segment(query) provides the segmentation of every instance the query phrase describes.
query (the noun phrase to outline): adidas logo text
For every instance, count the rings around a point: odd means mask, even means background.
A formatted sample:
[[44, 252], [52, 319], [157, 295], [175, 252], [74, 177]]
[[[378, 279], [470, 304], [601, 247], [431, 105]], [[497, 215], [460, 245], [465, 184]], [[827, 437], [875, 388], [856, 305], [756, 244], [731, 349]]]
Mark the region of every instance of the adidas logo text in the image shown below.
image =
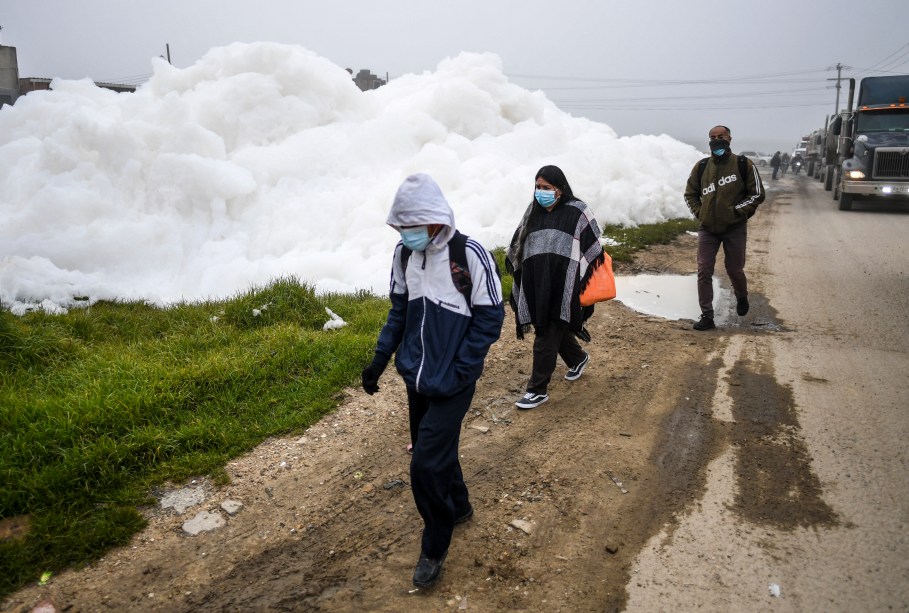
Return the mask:
[[[720, 178], [717, 182], [718, 186], [723, 186], [737, 181], [738, 178], [736, 174], [733, 174], [728, 176]], [[716, 185], [712, 183], [702, 190], [702, 195], [706, 195], [715, 191], [716, 191]]]

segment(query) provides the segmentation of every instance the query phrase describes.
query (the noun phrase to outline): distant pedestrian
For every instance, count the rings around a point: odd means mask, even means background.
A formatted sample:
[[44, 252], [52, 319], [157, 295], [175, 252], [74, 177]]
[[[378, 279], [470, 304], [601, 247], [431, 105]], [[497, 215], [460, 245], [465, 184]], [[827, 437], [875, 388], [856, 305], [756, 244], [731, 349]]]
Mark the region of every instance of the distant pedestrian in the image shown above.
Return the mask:
[[536, 174], [534, 196], [514, 234], [508, 251], [506, 267], [512, 272], [514, 281], [510, 302], [515, 314], [518, 338], [523, 338], [524, 331], [532, 326], [535, 334], [532, 371], [524, 394], [514, 405], [520, 409], [532, 409], [549, 400], [548, 387], [559, 356], [569, 366], [565, 379], [571, 381], [579, 379], [589, 361], [589, 355], [581, 348], [575, 336], [590, 340], [583, 323], [593, 314], [593, 306], [581, 307], [580, 294], [595, 268], [605, 263], [605, 256], [599, 240], [600, 228], [589, 207], [575, 196], [562, 170], [550, 165], [541, 168]]
[[[701, 331], [715, 328], [713, 301], [713, 276], [719, 245], [723, 246], [725, 267], [737, 299], [736, 312], [743, 317], [749, 310], [747, 280], [744, 270], [747, 235], [747, 221], [755, 212], [765, 195], [758, 170], [746, 156], [734, 156], [731, 150], [731, 133], [728, 127], [719, 125], [709, 130], [709, 147], [712, 154], [695, 165], [688, 179], [685, 191], [685, 200], [692, 213], [699, 221], [697, 261], [697, 285], [701, 316], [692, 328]], [[779, 161], [779, 151], [773, 156]]]
[[[412, 493], [424, 523], [420, 556], [413, 575], [413, 584], [424, 588], [438, 581], [455, 525], [469, 520], [473, 513], [458, 457], [460, 426], [470, 405], [490, 346], [499, 338], [504, 316], [501, 285], [492, 255], [478, 243], [457, 232], [453, 212], [435, 181], [426, 173], [408, 176], [397, 192], [386, 222], [402, 235], [393, 255], [390, 287], [391, 309], [379, 336], [373, 360], [362, 372], [362, 386], [369, 395], [379, 390], [378, 381], [394, 353], [396, 369], [405, 381], [413, 446], [410, 470]], [[457, 265], [456, 252], [465, 260], [467, 271]]]
[[772, 157], [770, 163], [772, 169], [772, 180], [777, 180], [779, 171], [781, 166], [781, 155], [779, 151], [776, 151]]
[[780, 167], [783, 175], [785, 175], [789, 168], [790, 164], [790, 155], [787, 153], [783, 153], [781, 159], [781, 163]]

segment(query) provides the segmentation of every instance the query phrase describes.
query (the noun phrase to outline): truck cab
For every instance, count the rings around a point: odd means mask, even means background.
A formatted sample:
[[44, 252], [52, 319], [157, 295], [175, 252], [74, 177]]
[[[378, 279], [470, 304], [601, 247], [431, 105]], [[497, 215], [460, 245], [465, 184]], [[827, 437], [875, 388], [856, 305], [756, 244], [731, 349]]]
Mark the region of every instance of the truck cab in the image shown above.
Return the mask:
[[862, 78], [857, 108], [834, 121], [832, 129], [842, 140], [838, 149], [839, 165], [833, 191], [841, 210], [850, 210], [854, 199], [900, 200], [909, 199], [909, 104], [909, 75]]

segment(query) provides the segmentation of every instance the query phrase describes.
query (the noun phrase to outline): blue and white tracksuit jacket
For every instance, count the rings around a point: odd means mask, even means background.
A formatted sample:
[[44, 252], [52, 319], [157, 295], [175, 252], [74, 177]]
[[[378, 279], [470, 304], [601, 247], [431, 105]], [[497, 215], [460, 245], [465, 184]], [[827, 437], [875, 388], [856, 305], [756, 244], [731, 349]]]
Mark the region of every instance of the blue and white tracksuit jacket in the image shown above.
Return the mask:
[[[405, 272], [402, 266], [402, 242], [398, 243], [394, 253], [390, 286], [391, 308], [378, 340], [376, 353], [388, 358], [396, 352], [396, 368], [408, 386], [429, 397], [445, 397], [453, 395], [480, 377], [489, 348], [499, 337], [504, 318], [504, 309], [501, 286], [491, 254], [476, 241], [467, 239], [466, 254], [473, 284], [470, 304], [452, 282], [447, 241], [440, 245], [432, 244], [423, 252], [412, 252]], [[449, 237], [454, 233], [454, 227], [447, 227], [440, 234]]]

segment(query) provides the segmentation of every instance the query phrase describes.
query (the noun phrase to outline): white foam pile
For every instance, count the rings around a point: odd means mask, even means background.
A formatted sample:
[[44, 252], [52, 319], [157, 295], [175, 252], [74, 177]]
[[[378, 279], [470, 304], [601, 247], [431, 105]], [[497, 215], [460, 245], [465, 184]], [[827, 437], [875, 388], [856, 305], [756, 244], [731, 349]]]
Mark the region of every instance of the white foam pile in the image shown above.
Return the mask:
[[688, 215], [682, 197], [685, 179], [701, 153], [665, 135], [618, 138], [610, 127], [562, 112], [539, 91], [529, 91], [507, 81], [497, 55], [465, 53], [441, 62], [435, 71], [403, 76], [374, 91], [360, 92], [347, 71], [301, 47], [272, 43], [238, 44], [214, 49], [189, 68], [179, 69], [153, 59], [154, 76], [134, 94], [118, 94], [84, 81], [54, 80], [51, 91], [30, 93], [0, 111], [0, 302], [17, 313], [40, 304], [50, 312], [80, 303], [73, 298], [143, 300], [158, 304], [226, 297], [281, 276], [298, 276], [322, 291], [387, 290], [390, 256], [398, 235], [384, 223], [394, 192], [408, 173], [427, 172], [437, 180], [455, 211], [457, 227], [492, 248], [506, 243], [532, 196], [534, 174], [542, 164], [556, 164], [564, 170], [576, 194], [591, 205], [600, 223], [648, 223]]

